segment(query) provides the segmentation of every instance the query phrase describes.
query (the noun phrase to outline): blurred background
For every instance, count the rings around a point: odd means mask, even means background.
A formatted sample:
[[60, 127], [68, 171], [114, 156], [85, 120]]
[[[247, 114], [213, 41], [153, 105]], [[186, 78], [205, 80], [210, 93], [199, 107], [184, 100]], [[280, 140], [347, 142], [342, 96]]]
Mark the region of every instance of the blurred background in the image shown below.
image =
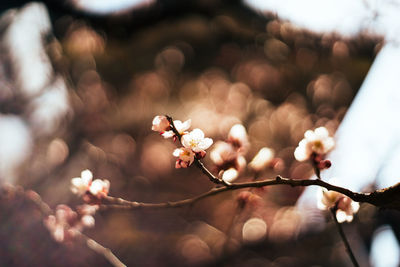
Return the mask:
[[[324, 126], [334, 134], [382, 44], [382, 39], [362, 31], [352, 38], [345, 38], [337, 34], [317, 34], [276, 18], [275, 14], [261, 15], [240, 1], [122, 1], [85, 0], [49, 1], [42, 3], [23, 1], [2, 2], [0, 24], [0, 181], [19, 185], [38, 192], [52, 208], [62, 203], [74, 206], [82, 203], [69, 189], [71, 178], [79, 176], [82, 170], [90, 169], [96, 178], [107, 179], [111, 181], [110, 195], [136, 201], [153, 202], [173, 201], [196, 196], [215, 186], [197, 168], [175, 170], [172, 152], [177, 145], [150, 130], [154, 115], [167, 114], [178, 120], [192, 119], [192, 128], [200, 128], [215, 141], [225, 140], [231, 127], [239, 122], [246, 127], [251, 146], [244, 156], [248, 163], [261, 147], [270, 147], [281, 161], [276, 168], [270, 168], [258, 175], [263, 178], [271, 178], [278, 174], [293, 178], [307, 178], [312, 175], [312, 165], [294, 161], [293, 151], [307, 129]], [[344, 248], [332, 222], [321, 232], [300, 233], [297, 227], [302, 217], [292, 208], [303, 189], [278, 186], [252, 192], [260, 197], [258, 203], [238, 211], [236, 197], [241, 192], [228, 192], [201, 201], [192, 206], [154, 211], [104, 211], [96, 214], [96, 226], [84, 232], [113, 251], [127, 266], [351, 266]], [[29, 203], [12, 196], [3, 196], [0, 203], [0, 266], [110, 266], [107, 261], [82, 245], [63, 245], [52, 240], [38, 213]], [[360, 262], [367, 265], [371, 237], [380, 220], [374, 207], [363, 205], [353, 224], [344, 225]], [[254, 174], [246, 169], [237, 181], [251, 180]], [[215, 172], [214, 164], [206, 156], [205, 165]]]

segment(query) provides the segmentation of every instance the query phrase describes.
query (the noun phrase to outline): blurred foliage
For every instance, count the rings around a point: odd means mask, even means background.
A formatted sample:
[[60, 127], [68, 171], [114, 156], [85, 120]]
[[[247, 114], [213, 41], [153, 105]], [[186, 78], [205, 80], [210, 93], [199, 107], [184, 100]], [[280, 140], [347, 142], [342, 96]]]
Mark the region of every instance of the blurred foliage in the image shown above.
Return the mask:
[[[33, 155], [20, 171], [22, 177], [18, 183], [39, 193], [52, 207], [60, 203], [75, 205], [81, 201], [69, 192], [70, 179], [79, 175], [82, 169], [91, 169], [96, 177], [111, 180], [111, 195], [137, 201], [154, 202], [179, 200], [200, 194], [214, 186], [195, 168], [175, 170], [172, 152], [176, 145], [169, 140], [165, 140], [150, 130], [152, 118], [159, 114], [167, 114], [178, 120], [192, 119], [193, 128], [200, 128], [216, 141], [225, 139], [231, 126], [240, 122], [247, 128], [252, 146], [246, 157], [248, 161], [264, 146], [272, 147], [285, 164], [284, 169], [267, 171], [260, 176], [269, 177], [278, 174], [295, 178], [307, 178], [312, 172], [310, 164], [294, 162], [293, 151], [305, 130], [323, 125], [334, 133], [370, 67], [380, 41], [362, 34], [356, 38], [347, 40], [335, 35], [318, 35], [299, 29], [287, 22], [259, 16], [240, 4], [209, 6], [199, 13], [193, 10], [140, 23], [126, 13], [123, 18], [85, 18], [81, 15], [50, 12], [55, 34], [59, 41], [57, 49], [49, 50], [55, 69], [65, 75], [69, 84], [72, 115], [53, 136], [36, 140]], [[231, 266], [306, 266], [310, 265], [339, 266], [349, 262], [332, 224], [324, 232], [304, 237], [293, 233], [297, 218], [288, 206], [293, 205], [301, 192], [299, 188], [271, 187], [259, 193], [263, 200], [261, 206], [247, 209], [237, 214], [235, 197], [239, 192], [228, 192], [202, 201], [191, 207], [159, 211], [101, 212], [96, 215], [96, 227], [87, 231], [88, 235], [111, 249], [129, 266], [181, 266], [206, 265]], [[108, 264], [88, 249], [55, 244], [46, 233], [31, 207], [12, 199], [1, 204], [3, 223], [0, 238], [2, 246], [0, 263], [6, 266], [99, 266]], [[267, 237], [260, 243], [242, 244], [242, 225], [251, 217], [263, 218], [267, 226]], [[375, 212], [369, 207], [364, 207], [360, 215], [358, 232], [354, 225], [349, 225], [361, 247], [354, 250], [364, 252], [361, 239], [371, 232], [369, 224]], [[242, 176], [242, 180], [252, 179], [249, 171]], [[228, 245], [224, 245], [227, 233], [231, 234]], [[206, 158], [206, 165], [213, 169], [211, 162]], [[29, 257], [34, 250], [35, 256]]]

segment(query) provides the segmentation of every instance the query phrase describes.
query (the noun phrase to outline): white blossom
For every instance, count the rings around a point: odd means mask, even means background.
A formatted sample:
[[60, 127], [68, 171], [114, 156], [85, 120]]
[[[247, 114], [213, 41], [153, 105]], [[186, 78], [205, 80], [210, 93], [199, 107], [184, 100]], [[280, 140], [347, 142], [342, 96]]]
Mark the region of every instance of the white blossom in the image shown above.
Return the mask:
[[224, 171], [222, 175], [222, 180], [228, 183], [230, 183], [234, 181], [238, 177], [239, 173], [235, 168], [229, 168], [229, 169]]
[[178, 157], [175, 167], [178, 168], [186, 168], [192, 164], [194, 160], [195, 154], [190, 148], [181, 147], [174, 150], [173, 155], [176, 157]]
[[192, 131], [182, 136], [182, 143], [184, 147], [189, 148], [194, 152], [201, 152], [205, 150], [211, 146], [213, 142], [214, 141], [210, 138], [205, 138], [202, 130], [196, 128]]
[[230, 144], [226, 142], [221, 141], [217, 141], [219, 142], [216, 142], [212, 149], [210, 153], [210, 158], [213, 162], [214, 164], [218, 165], [222, 165], [228, 162], [234, 161], [236, 159], [237, 155], [236, 149]]
[[54, 215], [50, 215], [43, 220], [44, 224], [49, 231], [52, 237], [58, 242], [62, 242], [69, 241], [73, 239], [86, 227], [93, 227], [95, 223], [95, 219], [92, 215], [84, 214], [77, 215], [79, 214], [72, 210], [69, 206], [65, 205], [57, 205]]
[[229, 132], [227, 141], [238, 147], [244, 152], [248, 149], [249, 145], [248, 137], [247, 132], [244, 126], [240, 124], [233, 125]]
[[89, 188], [89, 192], [93, 195], [99, 197], [99, 198], [107, 195], [109, 191], [110, 183], [109, 181], [104, 179], [105, 180], [95, 179], [91, 184]]
[[304, 161], [310, 158], [313, 153], [320, 155], [324, 155], [334, 148], [334, 138], [330, 137], [328, 132], [325, 127], [320, 127], [314, 130], [316, 131], [309, 130], [305, 132], [304, 137], [299, 143], [294, 153], [296, 160], [300, 161]]
[[[337, 206], [336, 216], [337, 220], [341, 223], [346, 221], [351, 222], [355, 213], [359, 210], [359, 203], [354, 201], [348, 197], [338, 192], [334, 191], [329, 191], [325, 188], [321, 188], [318, 190], [317, 201], [317, 205], [319, 209], [323, 210], [327, 210], [333, 207]], [[333, 179], [329, 181], [332, 184], [336, 183]]]
[[93, 176], [92, 172], [88, 170], [85, 170], [81, 172], [81, 177], [76, 177], [71, 179], [71, 191], [75, 194], [79, 195], [80, 196], [86, 194], [84, 193], [89, 193], [99, 198], [100, 198], [107, 195], [109, 190], [110, 184], [111, 183], [107, 180], [94, 179], [92, 182]]
[[248, 166], [252, 169], [257, 172], [259, 172], [265, 169], [272, 161], [274, 157], [274, 151], [271, 149], [266, 147], [262, 147], [249, 164]]
[[[187, 133], [186, 131], [191, 127], [191, 119], [190, 119], [183, 122], [182, 122], [179, 120], [174, 120], [173, 123], [175, 127], [175, 128], [180, 135], [183, 135]], [[175, 134], [171, 129], [170, 131], [163, 132], [162, 135], [165, 138], [170, 138], [176, 135]]]
[[76, 177], [71, 179], [71, 191], [75, 194], [79, 195], [83, 195], [89, 188], [90, 183], [91, 184], [93, 176], [90, 170], [85, 170], [81, 172], [81, 177]]

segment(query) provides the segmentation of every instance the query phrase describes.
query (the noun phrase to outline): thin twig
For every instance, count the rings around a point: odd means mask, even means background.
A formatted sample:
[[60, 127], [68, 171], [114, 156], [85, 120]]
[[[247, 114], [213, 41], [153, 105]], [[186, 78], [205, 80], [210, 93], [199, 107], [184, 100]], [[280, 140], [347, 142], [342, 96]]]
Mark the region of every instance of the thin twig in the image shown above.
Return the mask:
[[126, 265], [119, 260], [112, 252], [110, 249], [103, 246], [94, 240], [83, 234], [80, 234], [81, 239], [86, 243], [87, 247], [91, 249], [99, 254], [104, 256], [113, 266], [118, 267], [126, 267]]
[[337, 207], [335, 206], [330, 209], [333, 219], [340, 235], [346, 248], [346, 252], [347, 252], [352, 262], [355, 267], [359, 267], [359, 265], [355, 257], [348, 241], [341, 225], [338, 221], [336, 215]]

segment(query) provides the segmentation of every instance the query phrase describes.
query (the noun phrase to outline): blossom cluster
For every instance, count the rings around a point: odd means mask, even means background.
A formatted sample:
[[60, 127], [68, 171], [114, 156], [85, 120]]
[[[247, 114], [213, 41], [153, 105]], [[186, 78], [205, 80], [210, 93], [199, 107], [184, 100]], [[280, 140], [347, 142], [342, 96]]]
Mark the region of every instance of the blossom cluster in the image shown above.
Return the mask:
[[75, 194], [80, 196], [85, 195], [89, 200], [91, 196], [99, 199], [108, 195], [110, 184], [109, 180], [102, 179], [104, 180], [98, 179], [93, 180], [93, 173], [89, 170], [85, 170], [81, 172], [81, 177], [76, 177], [71, 179], [71, 191]]
[[303, 161], [311, 159], [314, 165], [320, 170], [325, 169], [330, 167], [331, 165], [330, 161], [322, 159], [326, 154], [333, 149], [335, 143], [333, 138], [329, 136], [328, 130], [324, 127], [320, 127], [313, 130], [315, 131], [309, 130], [305, 132], [304, 137], [299, 143], [294, 153], [295, 158], [299, 161]]
[[[317, 205], [319, 209], [323, 210], [327, 210], [332, 208], [336, 208], [336, 216], [337, 220], [341, 223], [346, 221], [351, 222], [355, 213], [359, 210], [359, 203], [352, 200], [348, 197], [342, 194], [335, 191], [329, 191], [325, 188], [320, 188], [318, 191], [318, 200]], [[330, 184], [335, 183], [335, 181], [331, 179]]]
[[197, 128], [189, 132], [188, 131], [191, 125], [191, 120], [189, 120], [182, 122], [178, 120], [174, 120], [172, 125], [166, 116], [159, 116], [154, 117], [152, 124], [152, 130], [158, 132], [165, 138], [169, 138], [180, 139], [182, 147], [178, 148], [174, 150], [173, 155], [178, 158], [175, 165], [176, 168], [186, 168], [192, 164], [196, 158], [203, 158], [206, 154], [206, 150], [213, 144], [213, 140], [210, 138], [206, 138], [203, 131]]
[[60, 242], [66, 242], [71, 241], [85, 228], [89, 228], [94, 226], [95, 220], [93, 216], [98, 209], [98, 205], [89, 205], [85, 204], [77, 207], [77, 211], [73, 211], [69, 206], [65, 205], [57, 205], [54, 215], [50, 215], [44, 219], [44, 224], [51, 234], [55, 241]]
[[[245, 158], [249, 148], [250, 143], [249, 142], [247, 132], [244, 126], [240, 124], [235, 124], [229, 131], [226, 141], [221, 141], [217, 142], [210, 153], [210, 157], [221, 177], [226, 182], [233, 182], [246, 167], [247, 162]], [[256, 155], [248, 165], [250, 169], [256, 172], [260, 172], [271, 165], [276, 160], [274, 157], [274, 152], [271, 148], [263, 147]]]

